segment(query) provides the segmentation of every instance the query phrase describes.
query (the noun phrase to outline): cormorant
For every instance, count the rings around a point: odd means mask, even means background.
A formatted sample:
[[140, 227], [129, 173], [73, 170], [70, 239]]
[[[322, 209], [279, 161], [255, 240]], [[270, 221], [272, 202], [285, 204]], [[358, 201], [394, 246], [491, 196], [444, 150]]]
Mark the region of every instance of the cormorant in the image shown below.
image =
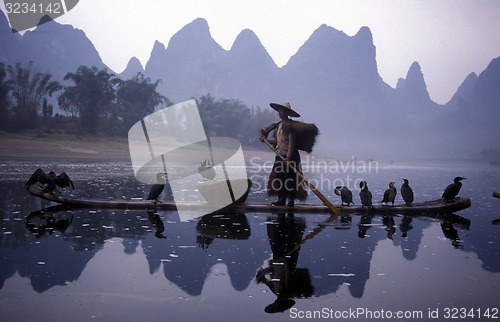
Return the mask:
[[354, 204], [352, 198], [352, 193], [348, 187], [342, 186], [337, 186], [334, 190], [335, 194], [341, 196], [342, 204], [343, 206], [345, 202], [346, 203], [348, 207], [351, 203]]
[[58, 175], [53, 171], [48, 172], [50, 173], [45, 173], [42, 169], [38, 168], [31, 176], [25, 184], [26, 189], [28, 190], [30, 186], [38, 182], [45, 185], [44, 190], [46, 192], [53, 194], [56, 187], [56, 185], [62, 188], [69, 187], [74, 190], [74, 185], [72, 181], [66, 173], [64, 172]]
[[212, 180], [216, 177], [216, 173], [214, 169], [209, 160], [204, 160], [198, 168], [198, 173], [206, 180]]
[[150, 188], [149, 194], [148, 195], [147, 200], [153, 200], [155, 204], [159, 202], [158, 198], [163, 191], [165, 186], [165, 173], [159, 172], [156, 176], [157, 183], [152, 185]]
[[389, 189], [387, 189], [384, 193], [383, 200], [379, 202], [382, 203], [386, 203], [387, 206], [388, 202], [391, 202], [394, 207], [394, 201], [397, 194], [397, 191], [395, 187], [394, 186], [395, 182], [390, 182], [389, 185]]
[[414, 200], [414, 194], [412, 189], [409, 185], [409, 183], [408, 179], [403, 178], [404, 183], [402, 185], [400, 190], [401, 192], [402, 197], [406, 204], [406, 205], [411, 206]]
[[454, 199], [458, 194], [463, 184], [459, 181], [466, 179], [467, 178], [461, 177], [455, 177], [454, 179], [454, 183], [451, 184], [447, 186], [442, 195], [442, 198], [446, 201], [453, 201]]
[[359, 185], [361, 190], [360, 190], [359, 194], [361, 201], [361, 203], [363, 206], [370, 207], [372, 206], [372, 194], [369, 190], [366, 181], [361, 181]]

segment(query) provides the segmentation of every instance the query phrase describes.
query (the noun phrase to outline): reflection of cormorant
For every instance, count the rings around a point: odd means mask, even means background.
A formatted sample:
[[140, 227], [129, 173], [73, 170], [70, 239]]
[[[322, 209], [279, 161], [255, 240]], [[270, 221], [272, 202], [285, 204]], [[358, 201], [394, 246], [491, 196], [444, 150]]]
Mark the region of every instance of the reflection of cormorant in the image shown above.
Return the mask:
[[361, 190], [360, 190], [359, 194], [361, 201], [362, 206], [368, 207], [372, 207], [372, 194], [368, 188], [366, 181], [361, 181], [359, 185]]
[[[54, 231], [58, 231], [64, 233], [71, 224], [74, 217], [68, 218], [56, 219], [50, 211], [50, 210], [46, 212], [43, 210], [33, 212], [29, 215], [26, 218], [25, 226], [32, 234], [38, 238], [42, 237], [47, 231], [51, 235]], [[43, 224], [37, 225], [32, 221], [36, 218], [42, 219]], [[55, 212], [61, 210], [57, 206], [54, 208]]]
[[401, 192], [402, 197], [406, 204], [406, 205], [411, 206], [414, 200], [414, 194], [412, 189], [409, 185], [409, 183], [408, 179], [403, 178], [403, 183], [400, 190]]
[[334, 190], [335, 194], [341, 196], [342, 204], [343, 206], [344, 204], [344, 202], [348, 206], [352, 203], [353, 205], [352, 193], [348, 187], [342, 186], [337, 186]]
[[443, 193], [442, 198], [446, 201], [453, 201], [453, 200], [458, 194], [463, 184], [459, 181], [466, 179], [467, 178], [461, 177], [455, 177], [454, 179], [454, 183], [451, 184], [447, 186]]
[[209, 160], [204, 160], [198, 168], [198, 173], [206, 180], [211, 180], [215, 179], [216, 175], [215, 169], [214, 169]]
[[200, 248], [207, 250], [208, 248], [212, 243], [214, 239], [214, 238], [206, 236], [201, 235], [197, 235], [196, 237], [196, 241]]
[[408, 234], [409, 233], [407, 232], [414, 228], [413, 227], [411, 224], [412, 222], [412, 217], [408, 216], [405, 215], [402, 220], [400, 225], [400, 229], [402, 233], [402, 237], [405, 238], [406, 238]]
[[371, 226], [370, 226], [373, 217], [368, 215], [362, 215], [360, 221], [358, 225], [358, 237], [361, 238], [365, 238], [368, 230]]
[[155, 204], [159, 202], [158, 198], [163, 191], [165, 187], [165, 173], [159, 172], [161, 173], [157, 173], [156, 178], [157, 183], [152, 185], [150, 188], [149, 194], [148, 195], [147, 200], [153, 200]]
[[389, 185], [389, 189], [388, 189], [384, 192], [383, 199], [380, 203], [386, 203], [387, 206], [388, 202], [391, 202], [394, 207], [394, 201], [397, 194], [396, 188], [394, 186], [395, 182], [390, 182]]
[[295, 303], [294, 298], [308, 297], [312, 296], [314, 291], [308, 269], [302, 268], [297, 268], [297, 264], [300, 247], [296, 247], [302, 242], [301, 238], [305, 229], [305, 222], [303, 218], [294, 218], [293, 214], [279, 214], [277, 221], [272, 222], [267, 225], [268, 236], [273, 255], [273, 259], [269, 261], [269, 266], [258, 271], [256, 277], [256, 282], [266, 284], [277, 297], [275, 301], [266, 307], [265, 312], [270, 313], [283, 312], [292, 307]]
[[337, 226], [334, 228], [338, 230], [343, 229], [350, 229], [351, 224], [352, 220], [352, 216], [349, 214], [341, 214], [340, 219], [340, 226]]
[[382, 219], [382, 223], [384, 224], [386, 228], [385, 229], [387, 232], [387, 237], [392, 240], [395, 233], [396, 232], [395, 223], [393, 216], [389, 215], [384, 215]]
[[152, 211], [147, 211], [148, 217], [148, 218], [151, 223], [156, 229], [155, 235], [156, 237], [162, 239], [167, 237], [162, 233], [166, 230], [165, 229], [164, 224], [159, 215], [158, 212]]
[[452, 244], [455, 248], [460, 248], [462, 247], [460, 237], [459, 239], [458, 232], [453, 226], [450, 222], [442, 222], [441, 224], [441, 228], [443, 233], [445, 237], [451, 240]]
[[27, 190], [31, 185], [32, 185], [38, 182], [45, 185], [44, 191], [48, 192], [52, 194], [56, 187], [56, 185], [62, 188], [69, 187], [74, 190], [74, 185], [72, 181], [67, 174], [63, 171], [60, 175], [56, 175], [54, 171], [50, 171], [49, 173], [45, 173], [42, 169], [38, 168], [31, 176], [25, 184]]

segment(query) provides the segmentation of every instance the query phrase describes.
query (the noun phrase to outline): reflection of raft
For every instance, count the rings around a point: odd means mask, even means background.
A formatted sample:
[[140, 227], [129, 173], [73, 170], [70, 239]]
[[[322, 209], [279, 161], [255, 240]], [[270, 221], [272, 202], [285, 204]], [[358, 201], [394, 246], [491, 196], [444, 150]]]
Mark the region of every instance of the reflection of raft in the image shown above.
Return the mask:
[[206, 238], [233, 239], [249, 239], [251, 232], [250, 226], [246, 217], [245, 214], [237, 213], [228, 213], [226, 214], [209, 214], [201, 217], [196, 227], [198, 235]]
[[[119, 209], [142, 209], [165, 210], [176, 210], [176, 204], [173, 202], [168, 202], [154, 203], [148, 200], [96, 199], [84, 199], [68, 197], [46, 193], [41, 188], [34, 186], [30, 186], [28, 192], [34, 196], [68, 206], [77, 207]], [[369, 212], [374, 213], [400, 214], [445, 213], [459, 211], [467, 208], [471, 206], [470, 198], [456, 198], [451, 202], [445, 202], [441, 199], [412, 204], [412, 206], [407, 206], [403, 204], [392, 206], [377, 204], [373, 206]], [[278, 213], [283, 212], [306, 213], [329, 213], [330, 211], [327, 206], [320, 204], [296, 204], [295, 207], [279, 206], [273, 206], [269, 204], [259, 204], [235, 203], [224, 208], [223, 211], [243, 213], [252, 212], [269, 212]], [[345, 206], [335, 205], [340, 209], [342, 213], [366, 213], [368, 208], [357, 205]], [[204, 204], [191, 204], [183, 205], [184, 209], [203, 210]]]

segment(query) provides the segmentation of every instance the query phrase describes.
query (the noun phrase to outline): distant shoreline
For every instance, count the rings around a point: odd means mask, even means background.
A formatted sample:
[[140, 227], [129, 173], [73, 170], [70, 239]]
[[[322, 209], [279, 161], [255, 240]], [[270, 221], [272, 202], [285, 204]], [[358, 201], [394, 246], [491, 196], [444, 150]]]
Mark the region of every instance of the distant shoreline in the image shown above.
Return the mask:
[[16, 133], [0, 132], [0, 160], [45, 160], [49, 161], [56, 160], [79, 160], [84, 161], [88, 160], [105, 161], [126, 161], [130, 160], [127, 138], [114, 137], [110, 136], [83, 136], [69, 135], [61, 133], [49, 133], [37, 131], [39, 132], [24, 132]]
[[[47, 132], [38, 130], [13, 133], [0, 131], [0, 161], [44, 161], [107, 162], [131, 162], [127, 138], [107, 135], [82, 135], [68, 134], [58, 131]], [[498, 164], [485, 160], [465, 159], [437, 159], [403, 160], [395, 161], [394, 167], [410, 163], [416, 164], [456, 166], [472, 162], [479, 165], [498, 166]], [[246, 161], [248, 166], [273, 162], [274, 154], [264, 149], [250, 148], [243, 148]], [[330, 162], [359, 162], [351, 158], [322, 156], [313, 154], [309, 155], [301, 152], [304, 167], [309, 163]], [[377, 162], [382, 166], [393, 166], [392, 161], [378, 160]]]
[[[38, 130], [33, 131], [14, 133], [0, 131], [0, 160], [5, 161], [30, 161], [34, 160], [43, 161], [61, 161], [65, 160], [78, 161], [95, 161], [104, 162], [108, 161], [121, 162], [130, 162], [130, 155], [128, 143], [128, 139], [124, 137], [109, 136], [103, 135], [79, 135], [69, 134], [53, 131], [50, 133]], [[256, 157], [265, 159], [273, 160], [274, 156], [271, 152], [263, 150], [257, 150], [251, 149], [245, 149], [246, 158]]]

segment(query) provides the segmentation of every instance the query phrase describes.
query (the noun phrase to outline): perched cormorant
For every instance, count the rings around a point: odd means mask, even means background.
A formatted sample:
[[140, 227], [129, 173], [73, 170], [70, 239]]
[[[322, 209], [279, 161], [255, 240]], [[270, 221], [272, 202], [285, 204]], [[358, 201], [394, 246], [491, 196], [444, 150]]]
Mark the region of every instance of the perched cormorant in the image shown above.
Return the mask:
[[198, 173], [206, 180], [212, 180], [216, 177], [216, 173], [215, 170], [211, 164], [209, 160], [204, 160], [198, 168]]
[[56, 187], [56, 185], [62, 188], [69, 187], [74, 190], [74, 185], [72, 181], [66, 173], [64, 172], [58, 175], [53, 171], [48, 172], [50, 173], [45, 173], [42, 169], [38, 168], [31, 176], [25, 184], [27, 190], [32, 185], [38, 182], [45, 185], [44, 190], [45, 191], [53, 194]]
[[412, 189], [409, 185], [409, 183], [408, 179], [403, 178], [404, 183], [402, 185], [400, 190], [401, 192], [402, 197], [406, 204], [406, 205], [411, 206], [414, 200], [414, 194]]
[[370, 207], [372, 206], [372, 194], [369, 190], [366, 181], [361, 181], [359, 185], [361, 190], [360, 190], [359, 194], [361, 201], [361, 203], [363, 206]]
[[391, 202], [394, 207], [394, 201], [397, 194], [397, 191], [395, 187], [394, 186], [395, 182], [390, 182], [389, 185], [389, 189], [388, 189], [384, 192], [383, 199], [380, 203], [386, 203], [387, 206], [388, 202]]
[[442, 195], [442, 198], [446, 201], [453, 201], [454, 199], [458, 194], [463, 184], [459, 181], [466, 179], [467, 178], [461, 177], [455, 177], [454, 179], [454, 183], [451, 184], [447, 186]]
[[354, 204], [352, 198], [352, 193], [348, 187], [342, 186], [337, 186], [334, 190], [335, 194], [341, 196], [342, 204], [343, 206], [345, 202], [346, 203], [348, 207], [351, 203]]
[[156, 176], [157, 183], [152, 185], [150, 188], [149, 194], [148, 195], [147, 200], [153, 200], [155, 204], [156, 203], [159, 202], [158, 198], [163, 191], [165, 186], [165, 173], [159, 172]]

